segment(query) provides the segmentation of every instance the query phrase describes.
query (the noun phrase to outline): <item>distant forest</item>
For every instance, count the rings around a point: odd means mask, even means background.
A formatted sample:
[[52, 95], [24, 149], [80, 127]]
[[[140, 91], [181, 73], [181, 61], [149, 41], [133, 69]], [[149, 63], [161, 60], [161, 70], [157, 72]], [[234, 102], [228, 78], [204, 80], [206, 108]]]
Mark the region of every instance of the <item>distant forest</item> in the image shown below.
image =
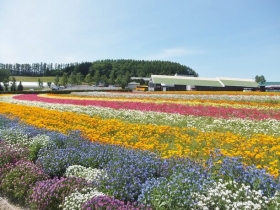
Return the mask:
[[81, 73], [84, 77], [89, 73], [92, 77], [98, 70], [100, 76], [104, 76], [108, 78], [113, 75], [116, 78], [121, 75], [130, 74], [131, 77], [150, 77], [151, 74], [162, 75], [172, 75], [176, 74], [198, 76], [196, 72], [190, 68], [184, 65], [178, 63], [166, 61], [155, 61], [133, 60], [127, 60], [123, 59], [117, 60], [111, 60], [99, 60], [92, 62], [73, 63], [63, 64], [51, 63], [49, 64], [45, 63], [21, 64], [4, 64], [0, 63], [0, 69], [6, 69], [10, 70], [10, 75], [13, 76], [61, 76], [66, 72], [69, 76], [72, 72], [77, 73]]
[[[126, 60], [121, 59], [119, 60], [100, 60], [92, 62], [73, 63], [65, 64], [51, 64], [44, 63], [22, 64], [0, 64], [0, 69], [5, 69], [10, 71], [10, 76], [55, 76], [56, 78], [54, 82], [56, 84], [60, 84], [64, 86], [67, 84], [80, 84], [84, 82], [88, 84], [98, 84], [102, 83], [103, 85], [118, 84], [123, 87], [131, 81], [131, 77], [150, 77], [152, 74], [157, 75], [184, 75], [198, 77], [198, 75], [195, 71], [188, 67], [175, 62], [163, 61]], [[139, 80], [140, 84], [143, 84], [144, 80]]]

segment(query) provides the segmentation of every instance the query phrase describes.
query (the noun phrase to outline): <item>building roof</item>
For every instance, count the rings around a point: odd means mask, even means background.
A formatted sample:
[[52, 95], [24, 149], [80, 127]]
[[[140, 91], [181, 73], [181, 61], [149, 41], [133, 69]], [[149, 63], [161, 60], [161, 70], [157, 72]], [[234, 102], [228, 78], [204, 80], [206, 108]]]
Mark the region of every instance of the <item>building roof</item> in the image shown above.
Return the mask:
[[218, 80], [215, 78], [207, 78], [193, 77], [179, 76], [175, 76], [157, 75], [152, 75], [151, 78], [154, 84], [155, 83], [166, 84], [170, 85], [174, 84], [179, 85], [185, 85], [204, 86], [223, 87], [224, 87], [222, 83]]
[[218, 77], [217, 79], [222, 82], [224, 86], [233, 86], [246, 87], [250, 87], [255, 88], [259, 86], [258, 82], [257, 84], [253, 79], [234, 78], [224, 78]]
[[154, 83], [166, 84], [173, 85], [171, 84], [182, 85], [205, 86], [220, 87], [230, 86], [249, 87], [254, 88], [260, 86], [253, 79], [231, 78], [221, 78], [223, 77], [211, 78], [192, 77], [180, 76], [176, 76], [156, 75], [152, 75], [151, 78]]
[[259, 84], [259, 86], [269, 86], [280, 85], [280, 82], [266, 82]]
[[149, 81], [150, 79], [151, 78], [141, 77], [131, 77], [131, 80], [139, 80], [143, 79], [145, 81]]
[[131, 82], [127, 84], [131, 85], [140, 85], [140, 83], [134, 82]]

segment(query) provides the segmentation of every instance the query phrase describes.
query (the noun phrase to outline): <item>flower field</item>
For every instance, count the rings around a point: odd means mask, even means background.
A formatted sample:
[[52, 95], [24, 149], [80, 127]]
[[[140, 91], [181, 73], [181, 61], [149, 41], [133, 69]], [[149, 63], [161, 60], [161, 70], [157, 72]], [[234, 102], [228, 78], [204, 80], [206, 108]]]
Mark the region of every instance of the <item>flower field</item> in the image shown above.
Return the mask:
[[261, 92], [190, 92], [119, 93], [99, 92], [82, 92], [65, 95], [42, 94], [0, 95], [0, 193], [17, 200], [33, 209], [184, 209], [280, 209], [280, 203], [280, 94]]

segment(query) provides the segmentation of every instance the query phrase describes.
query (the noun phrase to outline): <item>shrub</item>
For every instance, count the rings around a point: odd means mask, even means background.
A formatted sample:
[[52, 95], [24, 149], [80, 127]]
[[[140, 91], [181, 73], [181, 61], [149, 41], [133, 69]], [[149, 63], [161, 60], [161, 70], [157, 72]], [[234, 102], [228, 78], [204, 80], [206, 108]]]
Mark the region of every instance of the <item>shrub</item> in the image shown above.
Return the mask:
[[38, 135], [30, 139], [29, 146], [28, 145], [29, 151], [29, 160], [33, 161], [34, 162], [36, 161], [38, 157], [38, 153], [41, 148], [46, 148], [49, 142], [49, 137], [45, 135]]
[[17, 88], [18, 91], [23, 91], [23, 86], [21, 80]]
[[18, 145], [11, 145], [1, 140], [0, 141], [0, 168], [5, 167], [3, 166], [9, 163], [15, 163], [20, 160], [23, 159], [27, 159], [29, 154], [28, 150], [27, 148], [23, 148]]
[[5, 178], [6, 176], [9, 172], [15, 165], [14, 163], [8, 163], [4, 165], [0, 168], [0, 190], [2, 187], [2, 182]]
[[34, 184], [38, 181], [44, 180], [49, 178], [48, 175], [43, 172], [41, 168], [38, 167], [30, 161], [20, 160], [15, 165], [6, 175], [3, 179], [2, 182], [2, 188], [4, 192], [13, 197], [23, 200], [27, 194], [28, 190], [33, 187]]
[[90, 185], [85, 179], [72, 177], [63, 178], [59, 178], [55, 177], [55, 178], [43, 181], [37, 182], [33, 188], [32, 187], [32, 192], [29, 197], [28, 200], [31, 209], [37, 210], [38, 209], [42, 210], [46, 210], [53, 209], [51, 210], [62, 209], [58, 206], [64, 205], [64, 198], [68, 196], [74, 192], [80, 192], [83, 188], [90, 187]]

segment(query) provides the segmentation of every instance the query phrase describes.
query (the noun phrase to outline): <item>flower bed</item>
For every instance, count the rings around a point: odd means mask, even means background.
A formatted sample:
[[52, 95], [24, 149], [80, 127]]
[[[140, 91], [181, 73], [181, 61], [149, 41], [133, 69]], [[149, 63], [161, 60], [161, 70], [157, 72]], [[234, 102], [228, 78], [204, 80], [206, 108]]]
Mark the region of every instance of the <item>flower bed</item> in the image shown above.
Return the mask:
[[[279, 159], [280, 149], [279, 144], [278, 95], [258, 93], [259, 101], [256, 95], [231, 93], [231, 95], [220, 94], [192, 94], [188, 93], [171, 94], [93, 93], [89, 95], [74, 94], [70, 96], [36, 95], [1, 96], [0, 140], [1, 154], [4, 158], [0, 162], [1, 181], [0, 190], [5, 194], [16, 197], [13, 192], [27, 192], [19, 198], [33, 209], [69, 209], [76, 202], [75, 209], [100, 209], [104, 208], [133, 209], [189, 209], [222, 208], [278, 209], [280, 204]], [[8, 181], [19, 175], [26, 170], [33, 171], [32, 175], [27, 173], [25, 179], [30, 180], [29, 190], [18, 180], [16, 188]], [[15, 148], [10, 157], [6, 148]]]

